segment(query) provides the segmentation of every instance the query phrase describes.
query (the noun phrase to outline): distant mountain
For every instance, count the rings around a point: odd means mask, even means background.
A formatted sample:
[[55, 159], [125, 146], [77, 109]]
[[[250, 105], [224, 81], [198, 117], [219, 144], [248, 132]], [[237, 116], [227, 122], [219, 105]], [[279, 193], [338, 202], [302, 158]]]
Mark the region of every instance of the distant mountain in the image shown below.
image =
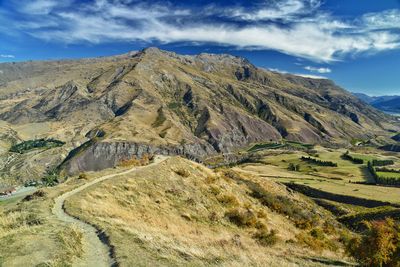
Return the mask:
[[397, 95], [391, 96], [369, 96], [365, 94], [359, 93], [355, 93], [353, 94], [366, 103], [370, 104], [376, 108], [386, 112], [400, 114], [400, 96], [395, 96]]
[[396, 97], [389, 100], [384, 100], [376, 102], [375, 101], [371, 104], [375, 107], [382, 110], [395, 113], [400, 113], [400, 96]]
[[377, 97], [373, 97], [362, 93], [352, 93], [361, 100], [368, 104], [374, 102], [372, 101], [376, 100]]

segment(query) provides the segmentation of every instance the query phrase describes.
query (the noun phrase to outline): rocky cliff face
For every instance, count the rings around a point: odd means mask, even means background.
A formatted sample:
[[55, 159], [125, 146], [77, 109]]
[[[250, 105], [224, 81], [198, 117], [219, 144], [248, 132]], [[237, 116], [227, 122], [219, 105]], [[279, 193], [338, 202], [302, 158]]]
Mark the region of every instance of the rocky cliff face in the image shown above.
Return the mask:
[[185, 56], [152, 48], [141, 51], [114, 57], [71, 61], [0, 64], [3, 75], [0, 87], [0, 120], [6, 121], [12, 127], [25, 129], [33, 124], [47, 130], [27, 132], [24, 138], [51, 137], [65, 141], [70, 147], [77, 147], [92, 137], [94, 132], [102, 132], [101, 141], [95, 142], [73, 157], [68, 158], [67, 168], [70, 173], [112, 167], [123, 158], [142, 153], [175, 153], [198, 159], [220, 152], [230, 152], [253, 143], [286, 139], [310, 143], [334, 143], [345, 144], [353, 138], [368, 139], [378, 135], [387, 135], [387, 130], [399, 130], [391, 118], [366, 104], [328, 80], [319, 80], [272, 72], [257, 68], [245, 59], [226, 55], [201, 54], [196, 56]]
[[199, 144], [175, 146], [157, 146], [146, 144], [141, 144], [129, 142], [100, 142], [98, 143], [94, 143], [77, 155], [70, 154], [70, 158], [65, 161], [66, 162], [60, 166], [70, 175], [77, 174], [86, 171], [96, 171], [116, 166], [123, 160], [127, 160], [136, 157], [140, 158], [147, 154], [148, 155], [181, 155], [195, 161], [201, 161], [201, 159], [214, 152], [210, 147]]

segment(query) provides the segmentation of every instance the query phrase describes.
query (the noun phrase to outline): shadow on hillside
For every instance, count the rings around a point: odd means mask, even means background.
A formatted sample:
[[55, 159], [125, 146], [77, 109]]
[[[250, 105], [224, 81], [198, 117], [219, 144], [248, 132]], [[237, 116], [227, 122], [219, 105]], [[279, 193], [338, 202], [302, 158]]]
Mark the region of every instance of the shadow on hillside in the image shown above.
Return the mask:
[[367, 167], [368, 166], [361, 166], [360, 169], [362, 173], [363, 177], [365, 181], [366, 182], [371, 183], [375, 183], [375, 181]]

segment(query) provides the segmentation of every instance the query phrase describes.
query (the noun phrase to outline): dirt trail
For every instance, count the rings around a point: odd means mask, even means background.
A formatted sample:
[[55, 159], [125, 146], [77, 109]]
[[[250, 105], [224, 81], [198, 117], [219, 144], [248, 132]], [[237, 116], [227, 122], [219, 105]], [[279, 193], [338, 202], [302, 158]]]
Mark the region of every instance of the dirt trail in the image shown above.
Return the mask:
[[129, 170], [122, 172], [103, 176], [87, 183], [71, 191], [65, 193], [55, 199], [55, 204], [51, 212], [61, 221], [68, 223], [74, 223], [82, 230], [84, 237], [84, 257], [75, 262], [73, 266], [94, 266], [98, 267], [109, 266], [116, 266], [115, 259], [112, 258], [112, 248], [100, 239], [98, 231], [95, 227], [85, 222], [67, 214], [64, 209], [64, 204], [66, 199], [82, 191], [91, 186], [111, 178], [131, 173], [140, 169], [155, 165], [165, 160], [167, 157], [156, 156], [153, 163], [140, 167], [135, 167]]

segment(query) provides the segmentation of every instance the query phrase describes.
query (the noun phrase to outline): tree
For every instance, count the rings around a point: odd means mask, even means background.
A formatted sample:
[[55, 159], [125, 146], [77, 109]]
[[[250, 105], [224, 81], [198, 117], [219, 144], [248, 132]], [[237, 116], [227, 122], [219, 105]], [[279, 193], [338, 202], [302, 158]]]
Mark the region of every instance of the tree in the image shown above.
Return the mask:
[[300, 171], [300, 165], [298, 164], [296, 165], [292, 163], [289, 163], [288, 170], [291, 171]]
[[391, 218], [386, 218], [385, 220], [366, 222], [366, 230], [363, 236], [352, 239], [347, 246], [347, 251], [357, 260], [362, 264], [368, 266], [399, 266], [400, 254], [400, 225]]

